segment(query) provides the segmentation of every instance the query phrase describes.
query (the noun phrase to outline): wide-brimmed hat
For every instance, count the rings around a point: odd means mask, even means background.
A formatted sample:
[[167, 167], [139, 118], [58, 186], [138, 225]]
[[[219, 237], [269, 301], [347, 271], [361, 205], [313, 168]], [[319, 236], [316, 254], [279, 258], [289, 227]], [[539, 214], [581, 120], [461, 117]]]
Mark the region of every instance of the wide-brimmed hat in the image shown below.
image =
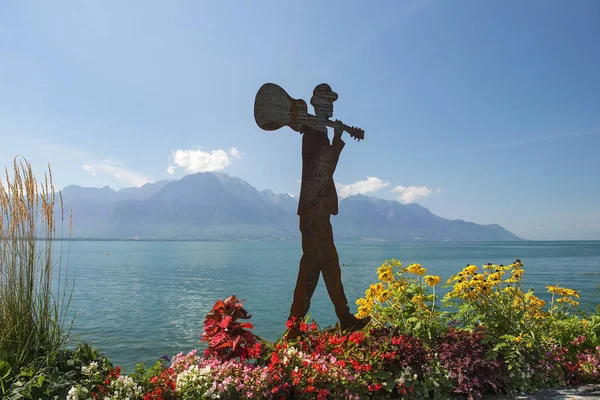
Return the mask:
[[319, 98], [327, 100], [334, 103], [338, 98], [338, 94], [332, 91], [331, 87], [325, 83], [317, 85], [313, 91], [313, 95], [311, 99], [310, 103], [314, 105], [313, 102], [314, 99]]

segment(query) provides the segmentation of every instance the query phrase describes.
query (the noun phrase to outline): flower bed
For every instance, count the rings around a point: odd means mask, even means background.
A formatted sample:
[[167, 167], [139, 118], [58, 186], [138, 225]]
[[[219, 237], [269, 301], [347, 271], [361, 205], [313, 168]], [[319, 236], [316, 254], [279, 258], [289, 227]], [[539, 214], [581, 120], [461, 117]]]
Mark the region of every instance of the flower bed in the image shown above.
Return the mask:
[[235, 296], [217, 301], [205, 321], [205, 331], [202, 338], [208, 345], [202, 356], [195, 351], [162, 358], [151, 369], [140, 365], [128, 377], [87, 345], [65, 355], [65, 359], [72, 360], [70, 385], [64, 384], [53, 393], [63, 393], [69, 399], [195, 399], [210, 398], [233, 399], [257, 398], [274, 399], [361, 399], [365, 398], [442, 399], [453, 397], [479, 398], [487, 394], [535, 390], [539, 388], [600, 381], [600, 315], [582, 315], [578, 308], [577, 291], [557, 286], [547, 286], [553, 298], [548, 304], [534, 295], [533, 290], [523, 291], [522, 278], [525, 271], [520, 261], [507, 265], [468, 266], [447, 280], [448, 293], [441, 300], [435, 292], [441, 281], [440, 277], [427, 274], [426, 269], [416, 263], [404, 268], [398, 260], [388, 260], [377, 270], [379, 281], [366, 290], [365, 297], [358, 300], [358, 316], [371, 316], [372, 321], [364, 331], [342, 332], [335, 328], [320, 329], [313, 321], [287, 320], [287, 328], [300, 334], [293, 339], [282, 338], [274, 343], [262, 340], [253, 334], [249, 315]]

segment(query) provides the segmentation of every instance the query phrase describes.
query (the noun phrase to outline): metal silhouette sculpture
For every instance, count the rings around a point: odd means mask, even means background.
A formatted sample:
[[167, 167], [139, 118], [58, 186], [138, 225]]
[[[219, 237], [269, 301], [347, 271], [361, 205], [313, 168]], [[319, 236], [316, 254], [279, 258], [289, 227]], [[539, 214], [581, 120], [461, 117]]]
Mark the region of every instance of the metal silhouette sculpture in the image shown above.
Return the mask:
[[[333, 103], [339, 97], [328, 84], [321, 84], [315, 87], [310, 103], [314, 107], [315, 115], [309, 114], [305, 100], [291, 98], [280, 86], [268, 82], [260, 88], [255, 98], [254, 111], [255, 121], [261, 129], [271, 131], [286, 126], [302, 134], [302, 179], [298, 210], [303, 252], [289, 317], [304, 318], [309, 309], [311, 298], [316, 288], [321, 272], [342, 330], [354, 330], [361, 329], [369, 322], [369, 318], [358, 319], [350, 312], [342, 283], [338, 254], [334, 242], [330, 216], [338, 214], [338, 199], [333, 177], [341, 152], [345, 145], [341, 135], [346, 132], [356, 140], [364, 139], [364, 131], [359, 128], [347, 126], [338, 120], [333, 121], [329, 120], [333, 115]], [[334, 129], [333, 141], [329, 142], [327, 126]]]

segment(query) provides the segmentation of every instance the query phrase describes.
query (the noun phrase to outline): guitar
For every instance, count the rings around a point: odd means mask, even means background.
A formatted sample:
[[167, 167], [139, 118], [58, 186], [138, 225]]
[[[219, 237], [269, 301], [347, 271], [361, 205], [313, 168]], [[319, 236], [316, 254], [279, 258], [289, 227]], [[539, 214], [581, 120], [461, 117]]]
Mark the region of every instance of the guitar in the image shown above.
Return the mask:
[[[279, 129], [284, 126], [288, 126], [295, 131], [302, 133], [303, 127], [313, 125], [316, 117], [308, 112], [307, 104], [304, 100], [291, 98], [284, 89], [277, 85], [272, 83], [265, 83], [259, 90], [255, 98], [254, 111], [255, 120], [258, 126], [264, 130], [270, 131]], [[349, 126], [338, 120], [334, 121], [327, 120], [325, 125], [329, 127], [334, 128], [339, 125], [352, 137], [357, 140], [364, 140], [364, 130], [353, 126]]]

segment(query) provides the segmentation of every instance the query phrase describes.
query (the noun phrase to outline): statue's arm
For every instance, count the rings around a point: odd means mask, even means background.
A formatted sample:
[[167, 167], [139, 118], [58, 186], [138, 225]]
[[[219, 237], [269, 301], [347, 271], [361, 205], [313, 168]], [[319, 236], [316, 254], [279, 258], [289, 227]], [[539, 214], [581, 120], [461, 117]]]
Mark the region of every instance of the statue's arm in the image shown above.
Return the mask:
[[332, 176], [335, 171], [341, 153], [346, 143], [341, 139], [343, 131], [341, 128], [335, 128], [334, 135], [331, 146], [331, 156], [330, 163]]

